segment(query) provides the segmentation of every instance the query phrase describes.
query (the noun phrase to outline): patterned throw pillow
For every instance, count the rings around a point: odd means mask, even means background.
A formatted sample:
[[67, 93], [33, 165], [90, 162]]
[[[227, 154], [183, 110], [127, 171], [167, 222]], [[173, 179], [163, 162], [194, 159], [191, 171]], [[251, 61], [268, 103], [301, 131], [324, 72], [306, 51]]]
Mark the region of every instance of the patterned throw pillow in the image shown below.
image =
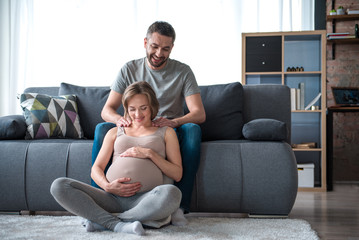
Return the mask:
[[25, 138], [28, 139], [53, 138], [83, 138], [83, 132], [80, 124], [76, 99], [76, 95], [51, 96], [43, 94], [31, 93], [23, 93], [20, 98], [20, 102], [26, 122], [27, 130]]

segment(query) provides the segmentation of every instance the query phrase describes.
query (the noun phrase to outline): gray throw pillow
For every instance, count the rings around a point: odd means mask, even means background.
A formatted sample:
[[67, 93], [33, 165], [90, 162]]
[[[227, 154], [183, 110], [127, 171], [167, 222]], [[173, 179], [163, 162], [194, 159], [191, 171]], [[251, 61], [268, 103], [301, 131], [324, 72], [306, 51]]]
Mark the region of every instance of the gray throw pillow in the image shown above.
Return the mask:
[[[202, 132], [202, 141], [223, 140], [234, 140], [242, 138], [243, 116], [242, 114], [243, 110], [243, 87], [238, 81], [233, 83], [203, 86], [200, 86], [201, 96], [206, 114], [206, 121], [200, 125]], [[188, 112], [187, 107], [184, 112]]]
[[266, 141], [282, 141], [286, 139], [287, 137], [288, 131], [285, 123], [279, 120], [262, 118], [263, 119], [256, 119], [249, 122], [244, 125], [243, 130], [243, 136], [247, 139], [251, 140]]
[[10, 115], [8, 116], [0, 117], [0, 139], [3, 140], [20, 139], [24, 139], [26, 132], [26, 124], [24, 116], [20, 115]]
[[[107, 100], [110, 91], [110, 87], [88, 87], [78, 86], [66, 83], [61, 83], [59, 91], [59, 95], [75, 94], [77, 97], [78, 112], [80, 117], [80, 124], [83, 130], [85, 138], [92, 139], [94, 138], [94, 132], [95, 128], [98, 123], [104, 122], [101, 116], [101, 112]], [[121, 105], [119, 112], [123, 115], [123, 109]]]

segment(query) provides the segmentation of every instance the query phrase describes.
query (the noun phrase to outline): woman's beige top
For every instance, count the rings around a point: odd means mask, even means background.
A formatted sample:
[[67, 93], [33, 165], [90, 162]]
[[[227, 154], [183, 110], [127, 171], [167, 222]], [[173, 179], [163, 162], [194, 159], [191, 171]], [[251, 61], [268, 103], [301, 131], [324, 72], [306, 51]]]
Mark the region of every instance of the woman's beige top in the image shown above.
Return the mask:
[[138, 137], [127, 136], [123, 127], [119, 127], [117, 133], [117, 137], [114, 144], [114, 148], [113, 161], [106, 174], [106, 177], [110, 182], [121, 177], [127, 177], [131, 178], [130, 183], [135, 182], [140, 182], [142, 186], [141, 190], [138, 192], [143, 192], [148, 191], [159, 185], [173, 183], [173, 180], [164, 175], [158, 167], [149, 159], [126, 157], [120, 157], [120, 154], [132, 147], [138, 146], [152, 149], [154, 151], [164, 158], [166, 158], [165, 134], [167, 127], [158, 128], [158, 130], [154, 133], [146, 136]]

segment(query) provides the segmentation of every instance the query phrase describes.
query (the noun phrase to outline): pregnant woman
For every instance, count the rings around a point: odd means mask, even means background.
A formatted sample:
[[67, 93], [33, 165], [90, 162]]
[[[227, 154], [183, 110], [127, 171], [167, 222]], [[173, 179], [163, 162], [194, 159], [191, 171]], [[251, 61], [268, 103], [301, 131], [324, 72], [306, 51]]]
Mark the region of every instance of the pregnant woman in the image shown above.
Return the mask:
[[[175, 132], [172, 128], [166, 127], [161, 128], [153, 126], [152, 121], [157, 115], [159, 105], [155, 93], [147, 82], [136, 82], [128, 87], [123, 95], [122, 101], [125, 112], [124, 116], [130, 124], [125, 127], [116, 127], [110, 130], [107, 134], [97, 158], [91, 170], [91, 177], [102, 189], [96, 188], [76, 180], [68, 178], [58, 178], [52, 184], [50, 191], [57, 202], [69, 212], [87, 219], [84, 223], [87, 231], [111, 230], [117, 232], [131, 233], [141, 235], [145, 233], [143, 225], [158, 228], [172, 222], [173, 225], [182, 225], [186, 221], [178, 209], [181, 201], [181, 192], [176, 186], [172, 185], [173, 181], [179, 181], [182, 176], [182, 163], [178, 140]], [[113, 161], [106, 174], [105, 168], [113, 156]]]

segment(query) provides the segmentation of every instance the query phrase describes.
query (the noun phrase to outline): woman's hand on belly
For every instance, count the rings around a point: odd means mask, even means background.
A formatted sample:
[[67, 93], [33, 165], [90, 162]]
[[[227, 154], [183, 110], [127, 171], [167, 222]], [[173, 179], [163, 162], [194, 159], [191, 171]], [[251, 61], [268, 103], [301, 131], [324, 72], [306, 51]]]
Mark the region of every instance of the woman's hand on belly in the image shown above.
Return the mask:
[[128, 149], [119, 155], [121, 156], [119, 157], [126, 157], [143, 158], [149, 158], [149, 153], [150, 149], [141, 147], [132, 147]]
[[140, 190], [141, 186], [142, 185], [138, 182], [132, 183], [125, 183], [128, 182], [132, 179], [128, 178], [119, 178], [111, 182], [106, 186], [105, 191], [113, 194], [118, 196], [125, 197], [129, 197], [134, 195]]

